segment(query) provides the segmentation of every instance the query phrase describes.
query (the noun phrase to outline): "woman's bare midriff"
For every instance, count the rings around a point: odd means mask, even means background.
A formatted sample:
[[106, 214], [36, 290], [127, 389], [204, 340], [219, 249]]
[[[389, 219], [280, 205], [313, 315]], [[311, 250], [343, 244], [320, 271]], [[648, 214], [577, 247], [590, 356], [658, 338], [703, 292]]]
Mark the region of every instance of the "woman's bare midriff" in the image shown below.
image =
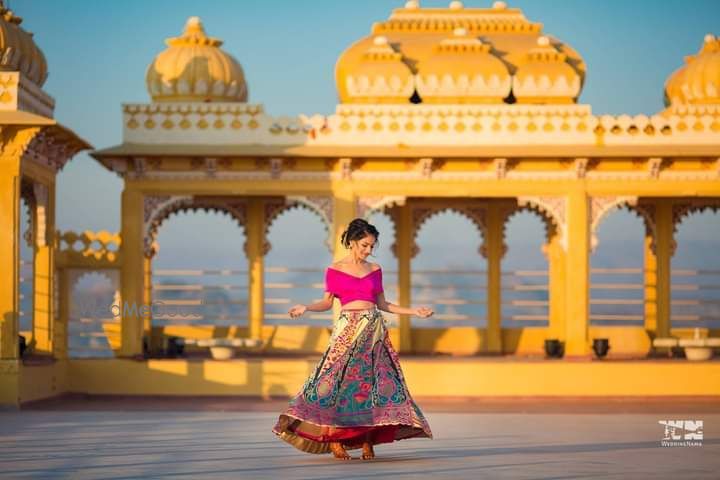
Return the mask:
[[366, 301], [358, 300], [354, 300], [356, 301], [351, 301], [341, 306], [342, 310], [364, 310], [373, 308], [375, 305], [375, 303]]

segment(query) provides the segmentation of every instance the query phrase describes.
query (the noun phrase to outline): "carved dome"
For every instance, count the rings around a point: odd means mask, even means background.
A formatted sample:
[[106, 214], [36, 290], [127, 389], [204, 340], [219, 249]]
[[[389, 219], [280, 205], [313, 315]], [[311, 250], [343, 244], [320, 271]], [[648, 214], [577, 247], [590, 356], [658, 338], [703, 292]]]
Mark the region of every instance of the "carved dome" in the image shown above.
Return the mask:
[[475, 37], [468, 35], [466, 28], [458, 27], [453, 32], [452, 36], [442, 40], [433, 48], [433, 54], [424, 63], [422, 69], [416, 76], [416, 91], [425, 103], [501, 103], [510, 93], [512, 80], [508, 67], [496, 56], [491, 53], [491, 46]]
[[22, 19], [16, 16], [0, 2], [0, 71], [19, 71], [37, 85], [41, 87], [45, 82], [48, 76], [47, 63], [43, 53], [34, 42], [32, 33], [28, 32], [20, 27]]
[[687, 56], [685, 60], [686, 64], [671, 74], [665, 83], [665, 99], [666, 105], [696, 104], [720, 103], [720, 39], [711, 34], [705, 36], [704, 42], [699, 52], [695, 55]]
[[559, 51], [551, 42], [549, 37], [542, 36], [537, 38], [537, 46], [529, 51], [525, 62], [518, 67], [513, 79], [513, 93], [518, 103], [574, 103], [579, 95], [582, 81], [578, 72], [567, 63], [567, 55]]
[[223, 42], [219, 39], [207, 37], [199, 17], [189, 17], [182, 36], [166, 39], [168, 48], [157, 55], [148, 67], [146, 75], [146, 84], [153, 101], [160, 102], [165, 101], [242, 102], [247, 101], [248, 92], [242, 67], [235, 59], [220, 48]]
[[[393, 98], [392, 103], [407, 103], [420, 101], [430, 103], [497, 103], [500, 99], [511, 103], [514, 93], [510, 90], [516, 86], [524, 92], [523, 99], [535, 103], [547, 103], [576, 101], [581, 89], [586, 69], [583, 59], [568, 45], [554, 39], [547, 45], [538, 45], [538, 38], [547, 38], [542, 32], [542, 24], [527, 21], [520, 9], [510, 8], [503, 2], [495, 2], [491, 8], [466, 8], [461, 1], [454, 0], [445, 8], [421, 8], [418, 0], [409, 0], [403, 8], [395, 9], [388, 20], [373, 24], [371, 35], [354, 43], [341, 54], [335, 68], [336, 85], [341, 103], [356, 103], [358, 99], [349, 88], [361, 72], [365, 72], [368, 68], [365, 56], [373, 46], [375, 37], [383, 36], [399, 60], [374, 65], [373, 76], [388, 85], [393, 76], [398, 77], [403, 63], [413, 75], [414, 95], [407, 95], [406, 82]], [[538, 94], [537, 85], [543, 75], [554, 80], [542, 95]], [[518, 83], [511, 78], [526, 64], [522, 74], [523, 82]], [[533, 95], [529, 94], [531, 84], [524, 88], [531, 77], [537, 80]], [[553, 49], [551, 56], [545, 47]]]

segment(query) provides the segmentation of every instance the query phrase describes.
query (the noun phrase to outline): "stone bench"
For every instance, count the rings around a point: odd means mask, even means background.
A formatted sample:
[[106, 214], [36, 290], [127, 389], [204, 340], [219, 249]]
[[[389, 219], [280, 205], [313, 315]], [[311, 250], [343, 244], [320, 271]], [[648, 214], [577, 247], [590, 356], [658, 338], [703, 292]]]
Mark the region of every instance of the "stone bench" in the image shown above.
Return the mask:
[[208, 347], [214, 360], [226, 360], [232, 358], [235, 352], [235, 348], [256, 348], [263, 345], [263, 341], [259, 339], [243, 338], [207, 338], [203, 339], [183, 338], [179, 341], [184, 345], [191, 345], [199, 347]]
[[713, 349], [720, 347], [720, 338], [686, 338], [661, 337], [653, 339], [653, 347], [658, 347], [673, 348], [680, 347], [684, 348], [686, 359], [695, 361], [702, 360], [709, 360], [713, 355]]

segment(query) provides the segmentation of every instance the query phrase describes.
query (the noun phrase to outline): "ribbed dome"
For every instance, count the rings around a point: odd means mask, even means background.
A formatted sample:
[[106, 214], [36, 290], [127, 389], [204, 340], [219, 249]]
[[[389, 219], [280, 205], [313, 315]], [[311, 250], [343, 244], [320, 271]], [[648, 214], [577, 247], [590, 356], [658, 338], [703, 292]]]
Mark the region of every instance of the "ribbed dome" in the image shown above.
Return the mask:
[[416, 85], [417, 91], [424, 103], [501, 103], [510, 93], [512, 79], [507, 67], [501, 60], [490, 52], [491, 47], [475, 37], [469, 36], [465, 28], [457, 27], [452, 36], [441, 41], [434, 48], [433, 55], [424, 61], [416, 76]]
[[705, 36], [703, 45], [697, 55], [685, 57], [686, 65], [672, 73], [667, 80], [665, 86], [665, 99], [666, 105], [691, 104], [711, 104], [720, 103], [720, 40], [711, 34]]
[[159, 54], [149, 66], [146, 75], [146, 84], [153, 101], [159, 102], [166, 101], [243, 102], [247, 101], [248, 93], [243, 71], [239, 63], [230, 55], [219, 48], [222, 44], [222, 40], [206, 36], [199, 17], [189, 17], [182, 36], [166, 39], [168, 48]]
[[341, 97], [353, 103], [407, 103], [412, 95], [414, 90], [413, 73], [403, 60], [403, 56], [392, 47], [384, 36], [373, 37], [372, 43], [348, 72], [340, 62], [336, 67], [337, 82]]
[[[498, 1], [490, 8], [466, 8], [462, 2], [456, 0], [449, 3], [447, 8], [421, 8], [419, 0], [408, 0], [403, 8], [395, 9], [388, 20], [373, 24], [371, 35], [359, 40], [344, 51], [338, 59], [335, 72], [339, 98], [342, 103], [352, 103], [358, 101], [347, 89], [348, 78], [358, 75], [358, 71], [367, 68], [363, 57], [373, 45], [373, 39], [381, 35], [412, 73], [419, 100], [429, 103], [497, 103], [499, 98], [511, 102], [509, 76], [513, 76], [521, 66], [531, 63], [525, 70], [527, 75], [538, 76], [544, 68], [548, 78], [561, 75], [569, 84], [567, 88], [562, 88], [563, 95], [534, 96], [532, 102], [550, 103], [561, 97], [560, 102], [575, 101], [581, 89], [586, 67], [580, 55], [566, 44], [554, 39], [551, 46], [555, 53], [553, 62], [538, 61], [538, 38], [543, 37], [541, 24], [528, 21], [520, 9], [507, 7], [506, 3]], [[396, 63], [376, 64], [375, 75], [387, 77], [392, 74], [381, 69], [385, 67], [397, 69]], [[410, 96], [397, 95], [397, 103], [410, 103]], [[572, 90], [574, 95], [566, 95]], [[573, 72], [572, 78], [567, 74]]]
[[16, 16], [0, 2], [0, 71], [20, 71], [29, 79], [40, 87], [45, 83], [48, 75], [46, 60], [42, 52], [35, 43], [31, 34], [20, 27], [22, 19]]
[[513, 80], [513, 93], [518, 103], [574, 103], [581, 90], [581, 78], [577, 71], [567, 63], [567, 55], [558, 51], [546, 36], [542, 36], [537, 39], [537, 46], [528, 52], [526, 62], [518, 67]]

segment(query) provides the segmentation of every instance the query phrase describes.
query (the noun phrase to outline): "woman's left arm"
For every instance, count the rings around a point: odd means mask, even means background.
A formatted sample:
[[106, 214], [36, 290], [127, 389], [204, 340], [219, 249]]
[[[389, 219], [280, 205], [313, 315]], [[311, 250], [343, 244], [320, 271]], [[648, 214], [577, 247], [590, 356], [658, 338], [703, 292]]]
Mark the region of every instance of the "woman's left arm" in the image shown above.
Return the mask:
[[381, 310], [389, 313], [415, 315], [424, 318], [431, 316], [434, 312], [430, 307], [407, 308], [387, 302], [383, 292], [377, 294], [376, 301], [377, 307]]

